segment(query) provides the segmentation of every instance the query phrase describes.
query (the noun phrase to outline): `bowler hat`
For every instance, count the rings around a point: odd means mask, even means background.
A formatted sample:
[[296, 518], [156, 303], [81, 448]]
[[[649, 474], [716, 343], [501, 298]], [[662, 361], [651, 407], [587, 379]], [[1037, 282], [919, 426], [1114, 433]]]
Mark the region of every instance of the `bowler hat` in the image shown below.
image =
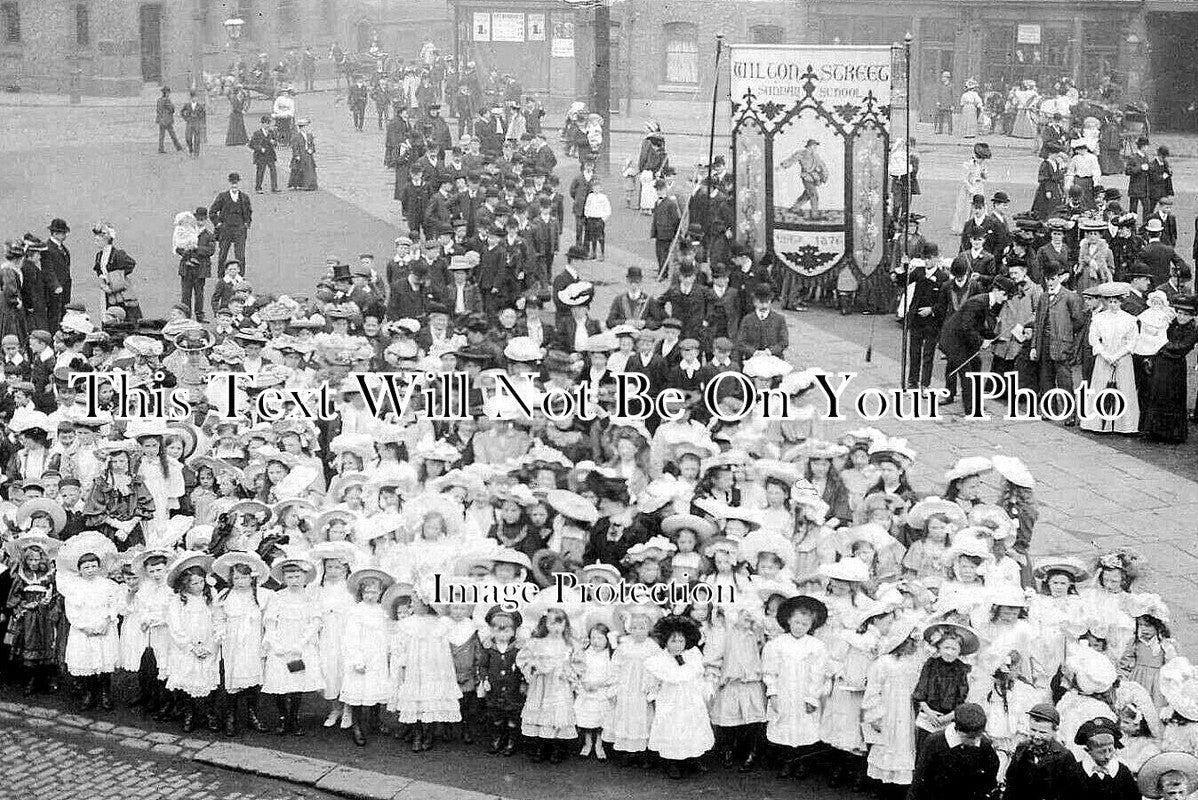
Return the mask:
[[49, 231], [52, 233], [68, 233], [70, 229], [66, 221], [60, 218], [54, 218], [49, 225]]
[[636, 280], [638, 281], [643, 279], [643, 271], [641, 267], [637, 266], [632, 266], [628, 268], [626, 275], [626, 280]]

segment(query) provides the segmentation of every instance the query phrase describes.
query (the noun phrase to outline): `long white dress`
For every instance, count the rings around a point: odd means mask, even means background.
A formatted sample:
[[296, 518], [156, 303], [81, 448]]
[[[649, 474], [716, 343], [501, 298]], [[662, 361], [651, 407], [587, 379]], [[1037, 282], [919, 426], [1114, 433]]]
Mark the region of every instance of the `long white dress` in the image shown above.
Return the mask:
[[145, 579], [127, 603], [120, 631], [120, 666], [127, 671], [138, 671], [147, 645], [153, 650], [158, 669], [159, 680], [167, 678], [170, 635], [167, 626], [166, 609], [174, 594], [166, 584]]
[[694, 647], [681, 654], [683, 663], [679, 664], [676, 657], [662, 651], [646, 660], [645, 669], [652, 682], [655, 712], [647, 747], [664, 759], [677, 760], [695, 758], [704, 754], [714, 745], [714, 735], [710, 724], [706, 699], [709, 689], [704, 679], [704, 667], [701, 653]]
[[[79, 677], [113, 672], [117, 666], [119, 651], [117, 620], [121, 601], [121, 588], [113, 580], [100, 576], [84, 579], [73, 573], [64, 573], [57, 577], [57, 587], [64, 597], [65, 614], [70, 625], [65, 653], [65, 662], [70, 675]], [[84, 632], [84, 628], [91, 629], [93, 633]]]
[[[219, 631], [216, 622], [214, 606], [201, 595], [188, 595], [184, 597], [175, 596], [167, 607], [167, 619], [172, 643], [168, 660], [167, 689], [183, 691], [191, 697], [204, 698], [219, 686], [220, 673]], [[209, 654], [202, 659], [192, 652], [194, 645], [206, 648]]]
[[613, 744], [613, 748], [620, 752], [640, 752], [646, 749], [654, 713], [653, 705], [648, 696], [648, 686], [645, 665], [648, 659], [662, 652], [660, 646], [653, 640], [648, 638], [639, 642], [626, 635], [614, 651], [612, 662], [616, 673], [615, 707], [611, 727], [604, 727], [603, 740]]
[[165, 474], [157, 460], [144, 459], [139, 466], [139, 475], [154, 501], [154, 516], [145, 523], [147, 540], [152, 536], [164, 533], [171, 510], [179, 508], [179, 500], [185, 493], [184, 477], [180, 465], [172, 459], [167, 459], [168, 466]]
[[1060, 599], [1038, 594], [1030, 603], [1028, 620], [1035, 630], [1035, 636], [1029, 655], [1032, 661], [1033, 682], [1037, 685], [1045, 685], [1057, 672], [1064, 660], [1066, 644], [1066, 623], [1076, 616], [1078, 609], [1078, 595], [1068, 595]]
[[617, 677], [611, 651], [595, 651], [588, 648], [581, 655], [581, 680], [574, 703], [576, 722], [577, 727], [585, 729], [605, 729], [611, 724], [614, 710], [614, 689]]
[[[229, 692], [236, 692], [262, 684], [264, 648], [263, 631], [263, 609], [255, 598], [253, 590], [232, 589], [217, 603], [217, 619], [222, 635], [221, 653], [224, 666], [224, 688]], [[259, 592], [259, 600], [266, 594]]]
[[915, 730], [915, 714], [912, 695], [920, 675], [924, 659], [916, 655], [899, 658], [889, 653], [878, 658], [869, 669], [862, 706], [865, 743], [871, 745], [867, 759], [867, 777], [889, 784], [911, 785], [916, 757]]
[[[322, 690], [324, 686], [318, 644], [321, 621], [319, 607], [308, 589], [297, 591], [285, 587], [269, 596], [263, 612], [265, 661], [262, 691], [268, 694], [288, 694]], [[298, 658], [303, 661], [303, 668], [295, 672], [288, 671], [287, 664]]]
[[426, 614], [409, 617], [399, 622], [391, 646], [390, 666], [394, 690], [388, 701], [388, 709], [398, 712], [400, 723], [427, 722], [461, 722], [459, 702], [461, 691], [458, 685], [449, 639], [449, 619]]
[[[1092, 318], [1089, 331], [1089, 342], [1096, 356], [1083, 418], [1079, 424], [1083, 429], [1100, 432], [1135, 433], [1139, 428], [1139, 409], [1134, 369], [1131, 356], [1138, 338], [1139, 327], [1136, 317], [1120, 309], [1098, 311]], [[1103, 390], [1113, 381], [1116, 390], [1122, 395], [1125, 405], [1123, 412], [1113, 422], [1098, 418], [1093, 395]]]
[[326, 700], [337, 700], [341, 692], [343, 675], [343, 636], [346, 618], [355, 604], [355, 599], [349, 592], [344, 581], [316, 587], [313, 591], [321, 616], [321, 629], [319, 639], [319, 650], [322, 674], [324, 682], [323, 691]]
[[[767, 692], [767, 717], [766, 738], [772, 743], [792, 747], [809, 745], [819, 741], [820, 709], [828, 677], [828, 651], [823, 642], [808, 634], [798, 638], [786, 633], [769, 641], [762, 650], [763, 674]], [[807, 709], [807, 703], [817, 707], [813, 713]]]
[[861, 712], [868, 669], [875, 656], [879, 639], [877, 631], [871, 627], [861, 634], [854, 631], [845, 631], [829, 649], [829, 671], [832, 675], [831, 691], [824, 706], [820, 724], [820, 739], [834, 748], [859, 755], [865, 753], [861, 724]]
[[963, 231], [964, 224], [970, 215], [972, 206], [972, 198], [976, 195], [985, 195], [987, 172], [985, 163], [972, 158], [963, 164], [963, 181], [957, 199], [951, 223], [951, 232], [958, 235]]
[[343, 671], [342, 675], [339, 700], [351, 706], [373, 706], [387, 701], [392, 693], [388, 657], [391, 622], [386, 611], [377, 603], [357, 602], [345, 616], [341, 646]]

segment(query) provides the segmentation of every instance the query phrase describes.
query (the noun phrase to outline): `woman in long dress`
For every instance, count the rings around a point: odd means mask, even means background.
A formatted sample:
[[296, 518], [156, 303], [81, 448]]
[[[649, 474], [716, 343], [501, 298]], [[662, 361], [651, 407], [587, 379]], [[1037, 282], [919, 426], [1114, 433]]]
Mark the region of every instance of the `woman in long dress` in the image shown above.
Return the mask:
[[[1136, 318], [1121, 308], [1120, 300], [1130, 288], [1128, 284], [1112, 283], [1097, 288], [1097, 293], [1104, 298], [1104, 309], [1093, 316], [1090, 326], [1089, 341], [1096, 357], [1090, 382], [1091, 392], [1087, 397], [1085, 414], [1079, 425], [1084, 429], [1098, 432], [1137, 433], [1139, 426], [1139, 408], [1131, 354], [1138, 336], [1138, 323]], [[1124, 402], [1123, 412], [1114, 420], [1105, 420], [1098, 417], [1094, 395], [1111, 385], [1121, 394]]]
[[1032, 211], [1038, 219], [1045, 220], [1054, 216], [1057, 207], [1064, 203], [1064, 179], [1068, 161], [1060, 145], [1054, 142], [1048, 144], [1049, 154], [1040, 164], [1037, 180], [1037, 189], [1032, 206]]
[[972, 198], [976, 195], [986, 195], [987, 163], [992, 155], [988, 144], [981, 142], [975, 144], [972, 158], [963, 165], [963, 181], [958, 196], [950, 228], [954, 234], [958, 235], [962, 232], [965, 220], [969, 218], [972, 207]]
[[977, 82], [971, 79], [966, 82], [965, 89], [960, 99], [961, 111], [961, 124], [962, 136], [967, 139], [976, 138], [978, 131], [979, 116], [983, 103], [982, 98], [977, 89]]
[[248, 142], [248, 137], [244, 121], [244, 113], [249, 104], [249, 94], [238, 84], [233, 87], [229, 97], [231, 106], [225, 146], [245, 146]]
[[647, 126], [648, 131], [643, 141], [637, 168], [640, 184], [640, 210], [645, 213], [651, 213], [658, 197], [654, 188], [654, 182], [668, 162], [665, 146], [664, 136], [655, 122], [649, 122]]
[[1040, 98], [1036, 90], [1034, 81], [1027, 80], [1013, 92], [1013, 100], [1015, 107], [1015, 117], [1010, 136], [1015, 138], [1026, 139], [1035, 139], [1038, 131], [1038, 109]]
[[1170, 325], [1167, 332], [1167, 343], [1154, 355], [1147, 394], [1148, 403], [1144, 413], [1143, 430], [1148, 437], [1160, 441], [1175, 443], [1185, 443], [1188, 437], [1187, 401], [1188, 397], [1187, 374], [1187, 357], [1198, 342], [1198, 325], [1195, 321], [1195, 315], [1198, 311], [1198, 299], [1190, 295], [1175, 298], [1172, 305], [1178, 316]]
[[297, 124], [297, 130], [291, 139], [292, 157], [288, 187], [312, 192], [318, 188], [316, 168], [314, 157], [316, 147], [314, 138], [309, 129], [309, 119], [300, 119]]

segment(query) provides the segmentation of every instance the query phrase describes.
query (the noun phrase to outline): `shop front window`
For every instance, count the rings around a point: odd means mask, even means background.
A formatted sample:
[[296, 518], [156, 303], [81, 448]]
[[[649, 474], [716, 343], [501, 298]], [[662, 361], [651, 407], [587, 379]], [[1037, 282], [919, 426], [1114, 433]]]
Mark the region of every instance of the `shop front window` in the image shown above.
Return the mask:
[[1004, 92], [1024, 80], [1035, 80], [1041, 92], [1051, 88], [1054, 82], [1071, 74], [1070, 60], [1071, 30], [1067, 27], [1054, 27], [1038, 24], [1019, 24], [993, 23], [985, 27], [985, 47], [981, 80], [997, 91]]

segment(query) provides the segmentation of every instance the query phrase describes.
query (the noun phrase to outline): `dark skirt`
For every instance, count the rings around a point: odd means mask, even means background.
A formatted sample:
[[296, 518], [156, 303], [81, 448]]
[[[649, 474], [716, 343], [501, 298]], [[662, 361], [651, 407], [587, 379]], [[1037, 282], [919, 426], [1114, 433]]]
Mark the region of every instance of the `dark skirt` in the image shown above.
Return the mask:
[[234, 112], [230, 113], [225, 146], [245, 146], [248, 142], [248, 138], [244, 120], [244, 115], [240, 112]]
[[1187, 411], [1187, 364], [1186, 359], [1154, 358], [1147, 391], [1148, 405], [1141, 422], [1141, 430], [1150, 438], [1164, 442], [1183, 443], [1187, 441], [1189, 421]]

